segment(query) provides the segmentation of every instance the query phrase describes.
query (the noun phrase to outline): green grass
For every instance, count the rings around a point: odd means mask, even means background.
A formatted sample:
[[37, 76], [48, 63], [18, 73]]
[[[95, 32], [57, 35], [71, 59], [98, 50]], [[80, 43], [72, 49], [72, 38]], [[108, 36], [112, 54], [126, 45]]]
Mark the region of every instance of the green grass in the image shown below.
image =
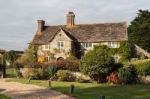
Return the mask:
[[10, 98], [4, 95], [0, 94], [0, 99], [10, 99]]
[[[70, 95], [78, 99], [99, 99], [100, 94], [102, 94], [106, 95], [106, 99], [150, 99], [150, 85], [115, 85], [103, 84], [89, 83], [85, 83], [67, 82], [57, 82], [53, 81], [52, 84], [53, 89], [61, 92], [65, 94]], [[39, 80], [31, 80], [31, 84], [32, 84], [40, 86], [48, 87], [48, 83], [47, 81]], [[69, 86], [72, 84], [76, 85], [75, 86], [75, 90], [74, 94], [71, 95], [69, 92]], [[13, 81], [23, 83], [28, 83], [28, 80], [24, 79], [12, 79], [8, 81]]]
[[8, 78], [12, 78], [16, 77], [16, 72], [14, 68], [7, 68], [6, 71], [6, 75]]

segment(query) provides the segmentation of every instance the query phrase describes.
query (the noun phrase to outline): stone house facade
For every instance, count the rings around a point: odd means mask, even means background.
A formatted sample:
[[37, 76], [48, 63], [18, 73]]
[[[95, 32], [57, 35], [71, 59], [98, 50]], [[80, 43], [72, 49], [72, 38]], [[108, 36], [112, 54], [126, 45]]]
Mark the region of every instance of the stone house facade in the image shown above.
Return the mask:
[[60, 59], [65, 59], [71, 55], [73, 54], [74, 55], [78, 57], [80, 57], [86, 53], [94, 48], [94, 46], [99, 44], [106, 45], [112, 48], [118, 48], [120, 44], [121, 41], [126, 41], [128, 40], [127, 29], [127, 24], [126, 22], [110, 23], [89, 24], [75, 24], [75, 15], [73, 12], [69, 12], [67, 15], [67, 24], [65, 25], [49, 26], [45, 25], [45, 21], [41, 20], [38, 20], [38, 28], [36, 33], [31, 43], [31, 44], [36, 45], [38, 45], [38, 52], [37, 50], [38, 61], [43, 62], [47, 62], [53, 59], [59, 60]]

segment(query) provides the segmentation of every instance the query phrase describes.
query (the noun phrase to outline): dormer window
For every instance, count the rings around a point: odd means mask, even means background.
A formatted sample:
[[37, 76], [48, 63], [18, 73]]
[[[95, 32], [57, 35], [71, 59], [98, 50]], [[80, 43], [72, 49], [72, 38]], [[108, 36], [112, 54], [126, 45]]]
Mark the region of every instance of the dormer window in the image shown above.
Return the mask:
[[57, 47], [60, 49], [63, 49], [64, 47], [64, 41], [60, 41], [57, 43]]
[[49, 45], [44, 45], [44, 50], [49, 50]]

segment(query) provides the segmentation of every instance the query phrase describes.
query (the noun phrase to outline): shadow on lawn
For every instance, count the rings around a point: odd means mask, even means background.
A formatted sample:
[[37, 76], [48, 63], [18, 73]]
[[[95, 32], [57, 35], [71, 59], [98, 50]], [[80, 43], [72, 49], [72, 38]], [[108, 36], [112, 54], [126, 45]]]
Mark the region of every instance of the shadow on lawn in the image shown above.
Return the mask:
[[67, 97], [58, 92], [52, 90], [46, 89], [35, 89], [37, 90], [32, 90], [20, 91], [16, 91], [12, 90], [14, 91], [9, 91], [5, 92], [5, 94], [13, 98], [20, 99], [32, 99], [30, 98], [35, 99], [49, 99], [47, 98], [52, 99], [50, 98], [54, 99], [58, 99], [56, 98], [61, 99], [71, 99], [69, 98], [65, 98]]
[[[99, 99], [100, 95], [102, 94], [106, 95], [106, 99], [150, 99], [150, 93], [149, 95], [150, 89], [150, 85], [109, 85], [111, 86], [107, 85], [101, 85], [97, 87], [83, 88], [81, 86], [77, 86], [76, 85], [74, 94], [71, 95], [75, 97], [78, 99]], [[69, 94], [69, 88], [67, 87], [56, 87], [53, 89], [55, 89], [62, 92], [66, 94]]]

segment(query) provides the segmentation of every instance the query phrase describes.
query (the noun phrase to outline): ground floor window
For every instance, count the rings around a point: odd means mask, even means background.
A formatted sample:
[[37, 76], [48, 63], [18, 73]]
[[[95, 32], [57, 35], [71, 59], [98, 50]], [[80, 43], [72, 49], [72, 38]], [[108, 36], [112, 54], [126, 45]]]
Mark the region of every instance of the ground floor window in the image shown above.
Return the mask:
[[45, 62], [49, 62], [50, 61], [50, 57], [49, 56], [45, 56]]
[[115, 63], [118, 63], [119, 61], [119, 56], [117, 55], [115, 55], [114, 58]]

